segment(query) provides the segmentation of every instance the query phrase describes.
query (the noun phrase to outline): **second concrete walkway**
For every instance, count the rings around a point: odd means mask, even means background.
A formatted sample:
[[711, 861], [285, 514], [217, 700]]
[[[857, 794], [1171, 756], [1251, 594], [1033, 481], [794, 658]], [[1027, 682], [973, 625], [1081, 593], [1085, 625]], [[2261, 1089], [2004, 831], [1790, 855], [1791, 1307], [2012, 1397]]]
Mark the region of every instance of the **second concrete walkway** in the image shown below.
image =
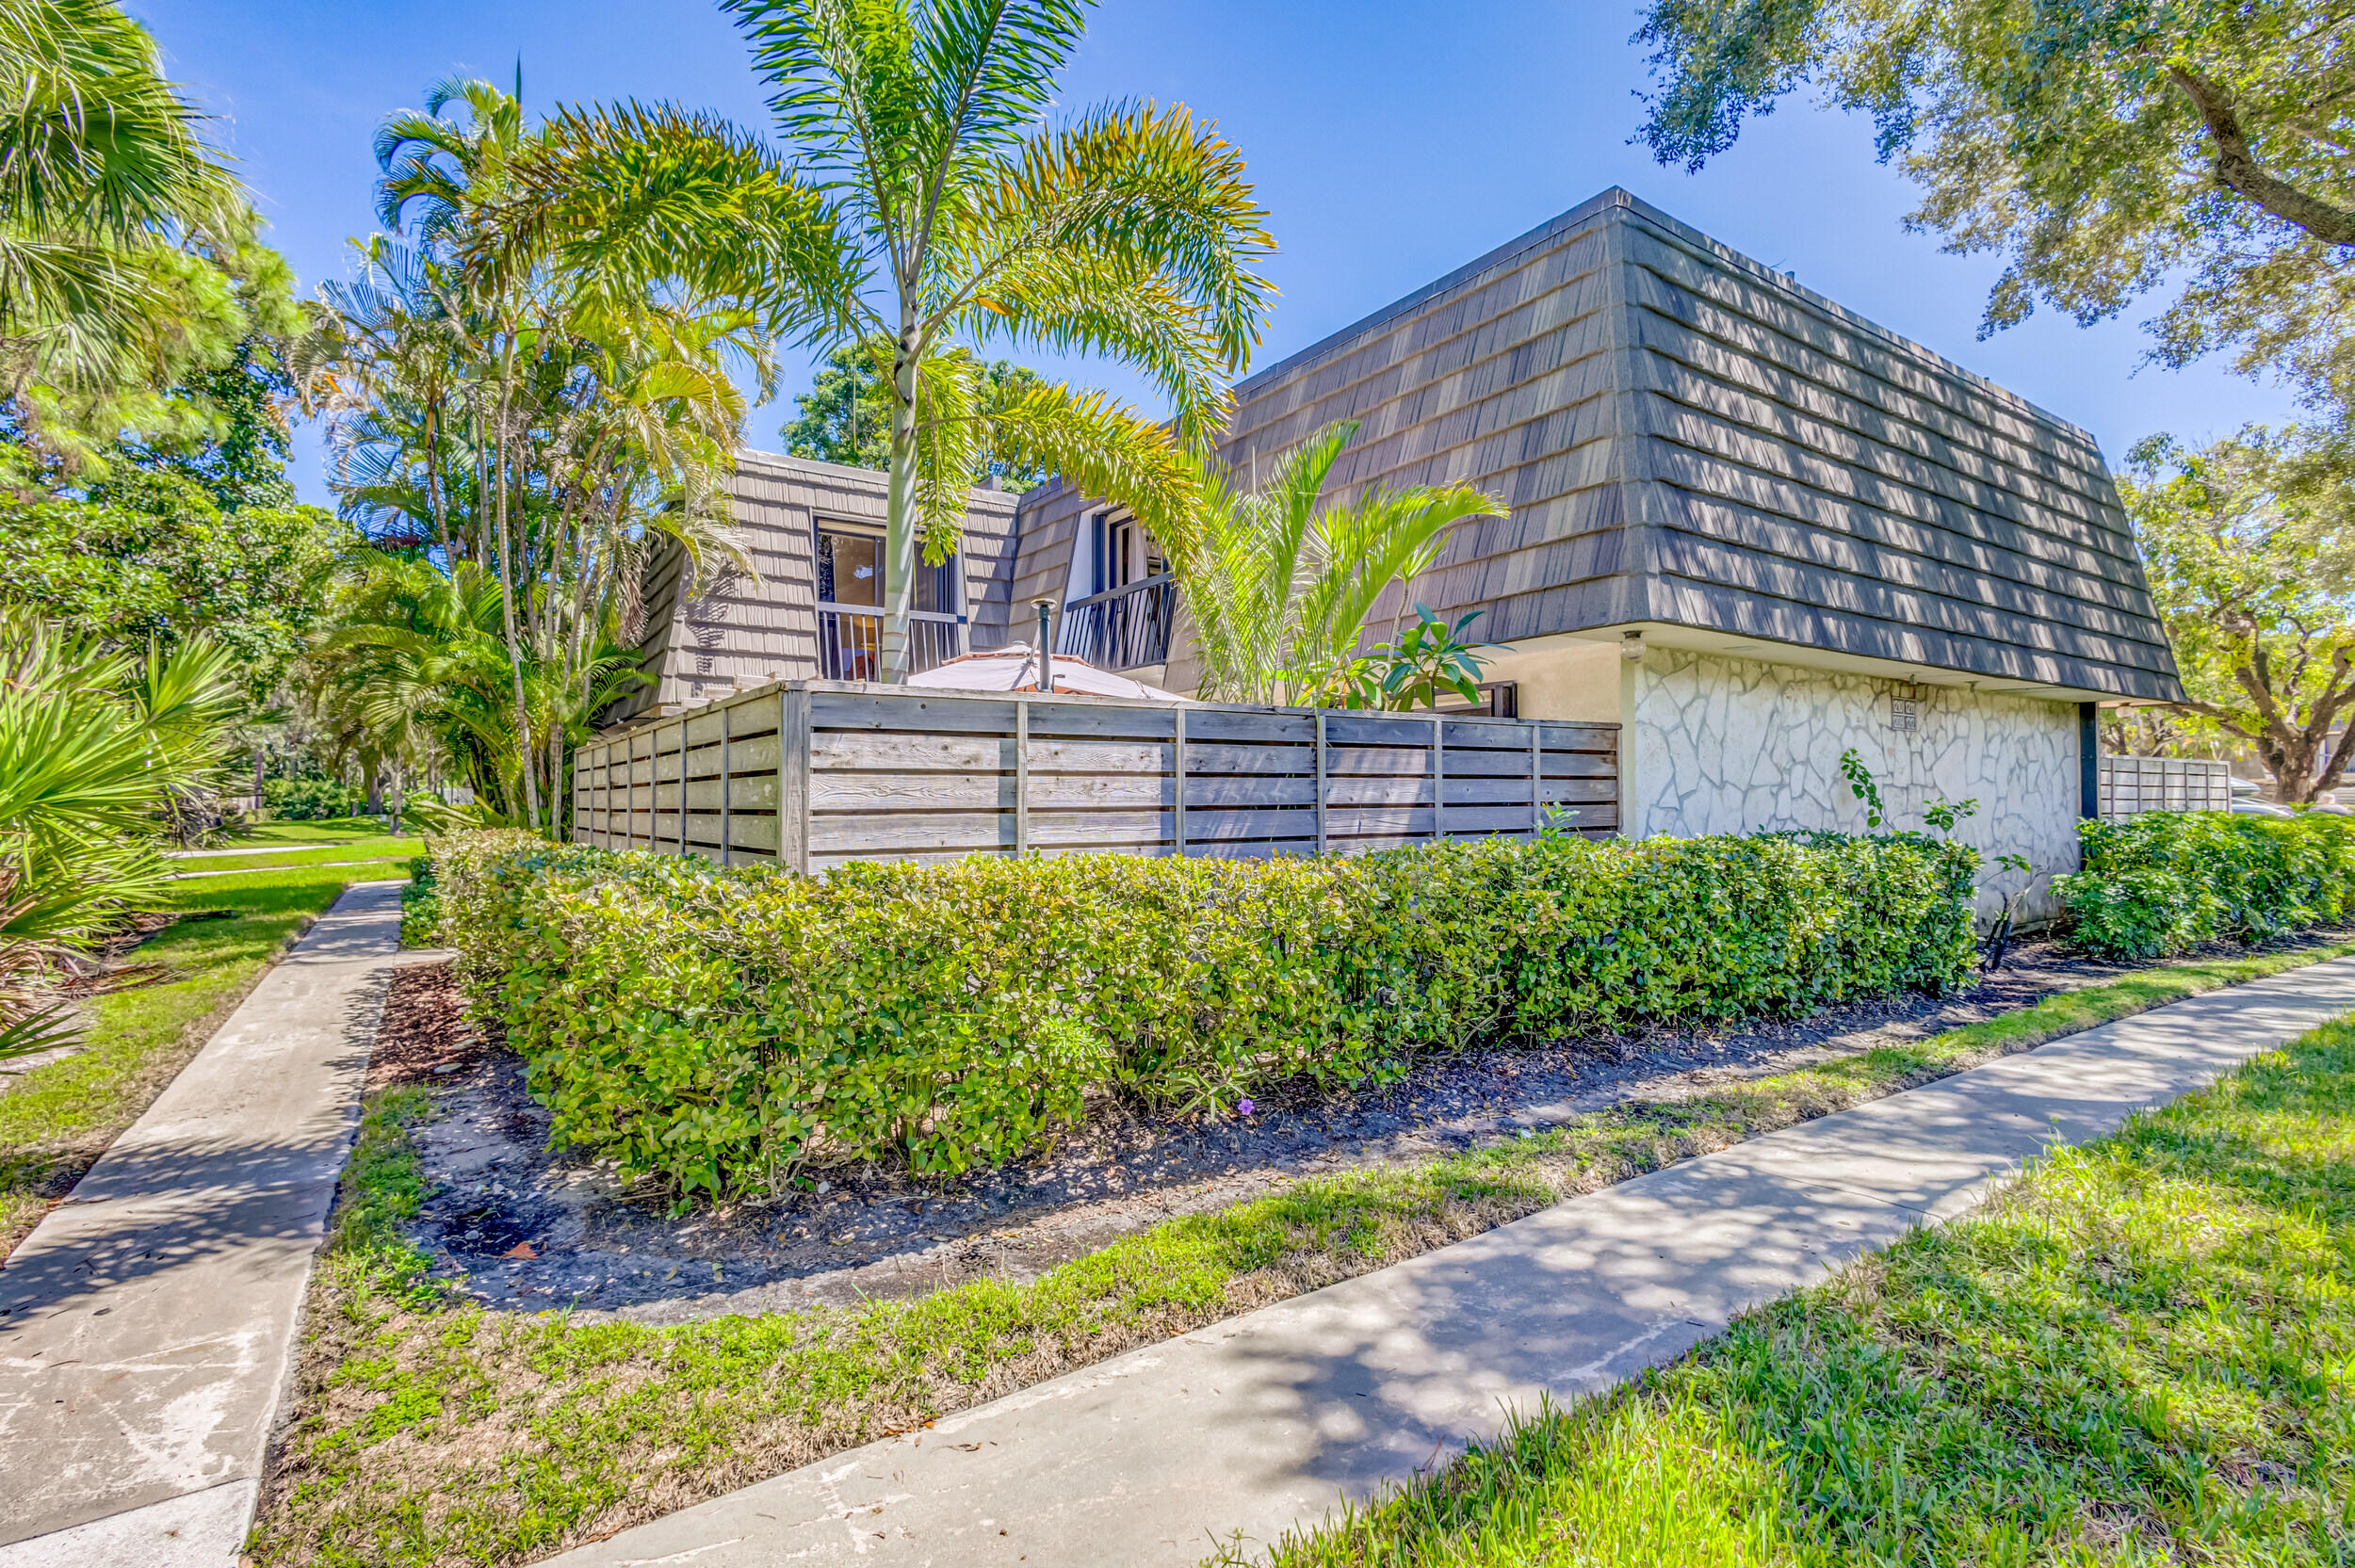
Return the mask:
[[232, 1568], [250, 1523], [268, 1435], [284, 1384], [306, 1281], [356, 1122], [361, 1087], [398, 938], [398, 882], [354, 885], [267, 974], [201, 1052], [0, 1269], [0, 1568]]
[[552, 1560], [565, 1568], [753, 1568], [787, 1562], [1066, 1567], [1192, 1564], [1236, 1533], [1261, 1544], [1388, 1481], [1403, 1481], [1498, 1428], [1503, 1408], [1595, 1391], [1680, 1355], [1747, 1308], [1820, 1279], [1826, 1270], [1919, 1224], [1957, 1216], [2039, 1150], [2112, 1132], [2136, 1109], [2174, 1098], [2355, 1006], [2355, 959], [2343, 959], [2173, 1005], [1615, 1187], [1409, 1261], [1108, 1362], [661, 1519]]

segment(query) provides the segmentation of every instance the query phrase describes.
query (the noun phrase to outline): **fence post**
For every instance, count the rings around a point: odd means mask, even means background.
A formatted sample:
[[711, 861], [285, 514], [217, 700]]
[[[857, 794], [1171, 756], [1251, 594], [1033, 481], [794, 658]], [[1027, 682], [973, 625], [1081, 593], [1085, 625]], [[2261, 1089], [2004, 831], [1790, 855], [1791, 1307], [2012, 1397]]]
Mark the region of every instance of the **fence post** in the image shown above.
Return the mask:
[[1444, 839], [1444, 769], [1442, 719], [1435, 713], [1432, 721], [1432, 773], [1434, 784], [1433, 814], [1433, 838], [1436, 843]]
[[1315, 766], [1314, 769], [1316, 840], [1317, 853], [1321, 856], [1327, 852], [1327, 780], [1328, 776], [1326, 714], [1320, 708], [1315, 715]]
[[1030, 847], [1030, 833], [1028, 815], [1028, 758], [1030, 704], [1024, 697], [1016, 696], [1015, 701], [1016, 713], [1015, 738], [1015, 779], [1016, 790], [1015, 802], [1016, 853], [1018, 857], [1028, 853]]
[[780, 778], [778, 801], [779, 865], [802, 873], [808, 872], [809, 774], [811, 737], [811, 696], [804, 683], [796, 682], [780, 693]]
[[1543, 820], [1541, 795], [1541, 752], [1540, 725], [1533, 720], [1529, 725], [1530, 749], [1531, 832], [1533, 839], [1538, 835]]
[[1175, 850], [1179, 859], [1187, 857], [1186, 808], [1186, 709], [1180, 706], [1174, 709], [1173, 786]]
[[732, 865], [733, 847], [731, 816], [732, 772], [730, 737], [735, 703], [722, 704], [719, 717], [721, 724], [719, 785], [720, 865], [724, 867]]
[[688, 735], [687, 720], [683, 716], [677, 727], [678, 747], [677, 757], [677, 853], [681, 859], [688, 855], [688, 776], [686, 770], [688, 752]]

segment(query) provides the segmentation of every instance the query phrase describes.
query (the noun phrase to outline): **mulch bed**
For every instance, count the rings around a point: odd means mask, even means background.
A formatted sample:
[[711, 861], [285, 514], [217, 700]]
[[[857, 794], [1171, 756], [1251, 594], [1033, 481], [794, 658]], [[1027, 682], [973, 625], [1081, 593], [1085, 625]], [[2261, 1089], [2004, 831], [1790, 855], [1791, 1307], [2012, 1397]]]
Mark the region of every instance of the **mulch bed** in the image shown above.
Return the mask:
[[1823, 1010], [1805, 1019], [1723, 1031], [1669, 1029], [1429, 1057], [1406, 1084], [1361, 1092], [1269, 1091], [1250, 1117], [1185, 1124], [1148, 1118], [1113, 1101], [1048, 1154], [947, 1187], [878, 1165], [820, 1172], [820, 1190], [677, 1212], [669, 1193], [621, 1184], [606, 1165], [547, 1151], [548, 1115], [528, 1093], [521, 1060], [465, 1023], [448, 963], [406, 967], [394, 978], [369, 1084], [427, 1084], [438, 1114], [413, 1133], [433, 1192], [410, 1232], [451, 1288], [511, 1311], [560, 1307], [659, 1322], [917, 1294], [986, 1274], [1019, 1280], [1178, 1214], [1243, 1202], [1300, 1175], [1430, 1156], [1526, 1127], [1544, 1127], [1629, 1098], [1667, 1098], [1971, 1024], [2128, 971], [2029, 941], [1997, 972], [1959, 997], [1902, 996]]
[[415, 1083], [427, 1083], [460, 1068], [479, 1054], [482, 1042], [463, 1017], [461, 993], [450, 962], [403, 966], [394, 971], [368, 1064], [365, 1087], [369, 1091]]

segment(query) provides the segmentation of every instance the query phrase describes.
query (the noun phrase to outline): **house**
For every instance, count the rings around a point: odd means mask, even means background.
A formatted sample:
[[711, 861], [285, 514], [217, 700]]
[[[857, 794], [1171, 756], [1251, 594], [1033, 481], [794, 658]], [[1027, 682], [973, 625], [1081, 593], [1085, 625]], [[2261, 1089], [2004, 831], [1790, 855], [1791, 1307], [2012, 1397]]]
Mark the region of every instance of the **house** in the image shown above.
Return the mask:
[[[885, 475], [876, 471], [746, 450], [738, 454], [731, 524], [751, 573], [727, 560], [709, 558], [696, 573], [675, 545], [654, 560], [642, 590], [647, 627], [642, 669], [650, 682], [608, 712], [608, 726], [710, 702], [737, 689], [781, 678], [879, 679], [885, 495]], [[919, 667], [1007, 642], [1016, 496], [985, 487], [972, 492], [961, 554], [938, 567], [918, 568], [911, 642]]]
[[[1936, 797], [1977, 801], [1961, 836], [2052, 870], [2075, 865], [2075, 819], [2090, 808], [2097, 704], [2182, 694], [2113, 481], [2090, 435], [1614, 188], [1242, 382], [1220, 454], [1246, 475], [1337, 418], [1361, 422], [1327, 490], [1465, 481], [1500, 497], [1511, 514], [1465, 525], [1411, 594], [1449, 617], [1478, 608], [1475, 633], [1502, 646], [1489, 663], [1493, 712], [1620, 724], [1621, 823], [1635, 835], [1862, 825], [1839, 761], [1852, 748], [1876, 776], [1898, 826], [1916, 826]], [[763, 586], [723, 577], [684, 601], [672, 590], [649, 648], [653, 703], [678, 703], [775, 676], [857, 677], [872, 666], [869, 545], [882, 513], [882, 475], [747, 454], [738, 493]], [[1154, 544], [1122, 511], [1050, 481], [1015, 497], [977, 490], [964, 558], [934, 571], [931, 657], [1023, 637], [1032, 599], [1061, 605], [1058, 649], [1179, 690], [1192, 689], [1179, 595]]]

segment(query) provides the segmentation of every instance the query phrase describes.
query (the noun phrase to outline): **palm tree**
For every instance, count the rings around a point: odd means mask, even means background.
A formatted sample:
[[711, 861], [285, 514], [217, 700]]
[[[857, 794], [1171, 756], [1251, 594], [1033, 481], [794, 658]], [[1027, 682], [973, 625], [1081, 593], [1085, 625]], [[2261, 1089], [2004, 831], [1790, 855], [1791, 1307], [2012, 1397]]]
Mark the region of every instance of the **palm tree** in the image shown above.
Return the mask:
[[196, 135], [197, 113], [161, 74], [153, 40], [115, 6], [95, 0], [8, 0], [0, 5], [0, 79], [8, 85], [8, 101], [0, 109], [0, 335], [23, 345], [44, 371], [73, 376], [122, 371], [122, 360], [137, 357], [142, 330], [172, 300], [167, 280], [151, 260], [189, 232], [233, 219], [243, 206], [235, 182]]
[[1204, 459], [1201, 502], [1194, 516], [1161, 538], [1179, 585], [1198, 665], [1200, 696], [1229, 701], [1324, 704], [1341, 700], [1360, 684], [1352, 678], [1367, 622], [1389, 585], [1400, 584], [1400, 606], [1412, 581], [1434, 563], [1452, 528], [1468, 518], [1505, 515], [1502, 505], [1467, 485], [1372, 491], [1346, 505], [1319, 507], [1331, 469], [1359, 426], [1346, 419], [1326, 427], [1277, 461], [1271, 484], [1257, 493], [1238, 490], [1231, 471]]
[[355, 281], [324, 288], [299, 359], [311, 406], [328, 415], [343, 508], [409, 544], [427, 539], [454, 589], [468, 567], [498, 610], [510, 713], [501, 742], [522, 755], [519, 771], [498, 763], [499, 790], [513, 782], [523, 819], [558, 825], [576, 705], [611, 688], [611, 651], [640, 635], [639, 588], [647, 554], [662, 539], [684, 544], [695, 567], [716, 551], [749, 568], [729, 534], [726, 483], [747, 401], [730, 370], [746, 369], [762, 397], [773, 388], [774, 362], [765, 324], [744, 305], [706, 306], [676, 291], [502, 252], [516, 266], [484, 267], [476, 254], [495, 245], [499, 195], [516, 160], [544, 139], [512, 95], [487, 83], [459, 80], [437, 85], [422, 111], [396, 115], [380, 135], [380, 217], [414, 232], [414, 245], [371, 240]]
[[468, 425], [452, 407], [470, 352], [459, 281], [439, 255], [379, 236], [354, 246], [360, 265], [357, 277], [322, 283], [307, 333], [295, 345], [289, 366], [308, 412], [325, 417], [337, 482], [351, 512], [365, 519], [404, 518], [424, 522], [446, 564], [481, 556], [473, 540], [452, 529], [452, 478], [473, 468]]
[[201, 633], [184, 639], [168, 654], [150, 649], [143, 658], [67, 638], [18, 613], [0, 618], [0, 1059], [63, 1043], [73, 1035], [70, 1009], [42, 1006], [39, 982], [53, 964], [92, 946], [131, 909], [153, 906], [170, 883], [154, 844], [159, 816], [169, 820], [179, 800], [220, 783], [232, 727], [244, 703], [234, 655]]
[[[1262, 331], [1270, 286], [1251, 269], [1273, 248], [1237, 152], [1182, 106], [1129, 104], [1100, 107], [1055, 127], [1044, 123], [1057, 76], [1083, 28], [1077, 0], [722, 0], [750, 39], [784, 148], [710, 117], [636, 104], [564, 113], [510, 169], [498, 235], [510, 258], [552, 258], [562, 268], [755, 307], [773, 331], [827, 348], [879, 335], [889, 347], [890, 419], [884, 663], [887, 681], [909, 673], [909, 625], [918, 546], [935, 564], [956, 549], [969, 487], [985, 454], [1053, 469], [1082, 489], [1129, 505], [1148, 527], [1166, 532], [1194, 503], [1196, 470], [1182, 446], [1222, 422], [1229, 387]], [[975, 349], [996, 339], [1040, 351], [1096, 353], [1144, 369], [1170, 402], [1174, 429], [1149, 421], [1102, 395], [1048, 382], [993, 397]]]

